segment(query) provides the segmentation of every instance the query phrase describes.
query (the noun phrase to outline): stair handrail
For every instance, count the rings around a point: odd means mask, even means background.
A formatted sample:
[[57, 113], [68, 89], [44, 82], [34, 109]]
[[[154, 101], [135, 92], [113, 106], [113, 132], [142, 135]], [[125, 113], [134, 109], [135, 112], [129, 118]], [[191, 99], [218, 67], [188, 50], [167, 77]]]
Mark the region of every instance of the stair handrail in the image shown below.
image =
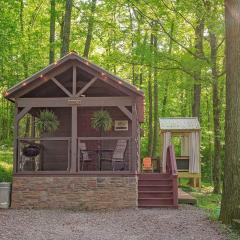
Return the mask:
[[177, 166], [176, 162], [175, 153], [173, 145], [169, 145], [167, 149], [167, 154], [166, 169], [167, 172], [173, 175], [177, 175]]
[[167, 149], [166, 169], [167, 173], [171, 174], [172, 178], [173, 190], [173, 205], [176, 207], [178, 207], [178, 192], [177, 173], [177, 166], [176, 162], [175, 153], [173, 145], [169, 145]]

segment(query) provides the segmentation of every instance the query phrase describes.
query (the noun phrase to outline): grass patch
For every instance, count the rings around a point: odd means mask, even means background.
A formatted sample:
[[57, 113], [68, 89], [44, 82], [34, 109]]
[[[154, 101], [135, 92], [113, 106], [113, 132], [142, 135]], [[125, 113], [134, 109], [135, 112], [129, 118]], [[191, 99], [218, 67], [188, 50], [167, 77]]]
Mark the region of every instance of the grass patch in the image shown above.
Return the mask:
[[219, 194], [213, 194], [213, 188], [211, 185], [211, 184], [203, 182], [202, 183], [201, 191], [198, 191], [198, 189], [195, 189], [186, 184], [188, 183], [188, 181], [184, 179], [182, 180], [181, 181], [181, 187], [183, 191], [188, 192], [194, 197], [197, 199], [197, 205], [198, 207], [203, 209], [208, 212], [209, 216], [211, 220], [217, 220], [219, 219], [220, 211], [221, 199], [221, 195]]
[[0, 182], [10, 182], [12, 181], [12, 177], [13, 161], [13, 154], [12, 149], [9, 149], [4, 147], [0, 147]]
[[197, 206], [207, 211], [211, 220], [217, 220], [219, 219], [220, 211], [221, 199], [221, 195], [217, 194], [210, 193], [204, 192], [192, 192], [192, 195], [197, 198]]

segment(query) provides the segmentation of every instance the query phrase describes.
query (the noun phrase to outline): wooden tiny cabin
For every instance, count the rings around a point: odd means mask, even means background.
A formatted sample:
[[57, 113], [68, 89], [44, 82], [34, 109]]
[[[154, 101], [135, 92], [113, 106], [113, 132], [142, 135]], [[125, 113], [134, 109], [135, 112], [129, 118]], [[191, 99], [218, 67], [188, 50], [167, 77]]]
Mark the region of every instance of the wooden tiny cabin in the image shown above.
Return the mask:
[[[147, 174], [140, 174], [140, 125], [144, 120], [144, 96], [142, 91], [85, 59], [73, 52], [13, 87], [6, 92], [5, 97], [15, 104], [14, 145], [14, 163], [12, 197], [12, 208], [62, 208], [95, 209], [131, 207], [177, 207], [177, 188], [175, 159], [173, 151], [170, 145], [166, 158], [167, 166], [167, 173]], [[100, 112], [105, 114], [111, 119], [112, 123], [107, 131], [101, 131], [92, 125], [95, 114]], [[55, 126], [54, 131], [40, 131], [42, 127], [47, 129], [53, 122], [55, 119]]]
[[[15, 123], [15, 147], [14, 174], [30, 173], [35, 174], [48, 172], [74, 173], [82, 171], [112, 171], [111, 161], [103, 162], [101, 170], [98, 162], [99, 148], [101, 144], [101, 154], [108, 154], [110, 160], [112, 151], [116, 147], [118, 140], [125, 140], [127, 144], [124, 154], [124, 165], [120, 171], [133, 172], [137, 171], [140, 156], [139, 151], [139, 143], [140, 133], [139, 126], [143, 119], [143, 103], [144, 99], [142, 91], [95, 65], [80, 57], [74, 53], [70, 53], [55, 64], [53, 64], [8, 90], [5, 97], [15, 103], [16, 108]], [[54, 113], [60, 124], [55, 132], [39, 135], [34, 122], [36, 122], [42, 110], [47, 110]], [[91, 120], [95, 111], [104, 110], [109, 113], [113, 122], [112, 128], [101, 136], [100, 133], [91, 126]], [[31, 144], [37, 144], [41, 150], [40, 154], [34, 158], [32, 157], [28, 159], [22, 152], [25, 147]], [[81, 151], [88, 151], [88, 161], [84, 161], [79, 154], [81, 154], [80, 143], [85, 143], [85, 149]], [[116, 128], [119, 123], [125, 124], [121, 130]], [[86, 164], [82, 168], [81, 164]], [[90, 158], [90, 150], [92, 154]]]

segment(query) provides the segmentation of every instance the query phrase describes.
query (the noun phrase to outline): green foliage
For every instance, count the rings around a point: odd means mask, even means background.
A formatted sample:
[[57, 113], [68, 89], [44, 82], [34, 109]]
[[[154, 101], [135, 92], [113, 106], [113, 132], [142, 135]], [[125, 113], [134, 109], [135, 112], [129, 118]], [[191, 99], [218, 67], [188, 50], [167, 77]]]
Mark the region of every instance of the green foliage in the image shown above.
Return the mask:
[[207, 193], [201, 192], [196, 192], [192, 195], [196, 197], [198, 201], [198, 205], [199, 207], [205, 209], [207, 212], [208, 210], [209, 215], [212, 220], [217, 220], [219, 219], [220, 211], [221, 195], [219, 194]]
[[188, 183], [189, 180], [185, 179], [181, 179], [181, 189], [189, 193], [196, 198], [197, 198], [197, 206], [207, 211], [209, 215], [210, 219], [214, 220], [218, 220], [219, 219], [221, 200], [221, 195], [219, 194], [213, 194], [213, 189], [212, 185], [207, 182], [202, 182], [201, 192], [189, 186]]
[[35, 123], [36, 128], [37, 128], [40, 133], [40, 134], [47, 133], [51, 133], [57, 130], [59, 126], [59, 122], [56, 115], [55, 115], [53, 111], [43, 110], [44, 111], [40, 111], [39, 117], [37, 119]]
[[108, 111], [102, 110], [92, 113], [94, 114], [93, 115], [91, 119], [91, 126], [95, 129], [101, 132], [109, 131], [112, 127], [112, 119]]
[[0, 149], [0, 182], [11, 182], [12, 180], [12, 172], [13, 164], [12, 166], [13, 160], [13, 154], [11, 149], [6, 148], [6, 146], [1, 146]]
[[[203, 1], [186, 0], [176, 1], [164, 1], [152, 0], [144, 1], [111, 0], [107, 1], [97, 1], [96, 10], [94, 17], [93, 34], [90, 49], [89, 60], [97, 64], [142, 89], [145, 94], [145, 122], [142, 126], [145, 135], [142, 139], [142, 156], [148, 156], [149, 110], [148, 79], [153, 83], [153, 70], [157, 68], [158, 104], [160, 117], [192, 116], [194, 80], [195, 71], [201, 69], [202, 76], [200, 80], [201, 86], [201, 135], [202, 175], [204, 179], [211, 181], [212, 175], [212, 163], [214, 148], [212, 90], [211, 54], [209, 33], [210, 29], [216, 33], [218, 47], [217, 60], [221, 114], [221, 141], [224, 148], [225, 77], [224, 72], [224, 51], [225, 47], [224, 36], [224, 6], [222, 0]], [[0, 0], [1, 9], [0, 14], [0, 92], [3, 93], [10, 87], [33, 74], [48, 65], [49, 47], [50, 1], [36, 1], [32, 0], [24, 1]], [[75, 0], [72, 12], [70, 50], [75, 50], [82, 56], [88, 30], [88, 22], [91, 12], [91, 1], [85, 1]], [[6, 100], [0, 95], [0, 144], [11, 144], [13, 136], [13, 121], [14, 109], [13, 104]], [[61, 45], [61, 31], [65, 6], [65, 1], [56, 1], [56, 32], [55, 51], [56, 61], [59, 57]], [[197, 21], [201, 17], [205, 18], [203, 46], [203, 53], [204, 57], [200, 59], [195, 57], [195, 33]], [[151, 44], [151, 33], [157, 37], [158, 43], [155, 62]], [[165, 96], [167, 101], [164, 106]], [[153, 22], [157, 25], [153, 28]], [[173, 41], [170, 36], [171, 30]]]

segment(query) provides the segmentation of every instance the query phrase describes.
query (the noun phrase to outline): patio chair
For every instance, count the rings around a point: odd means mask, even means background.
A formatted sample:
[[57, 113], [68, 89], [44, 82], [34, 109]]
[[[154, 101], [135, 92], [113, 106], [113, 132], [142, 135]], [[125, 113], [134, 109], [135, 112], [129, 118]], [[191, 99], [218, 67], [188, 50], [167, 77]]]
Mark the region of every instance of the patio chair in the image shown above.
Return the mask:
[[142, 170], [144, 171], [148, 171], [153, 172], [153, 168], [152, 159], [150, 157], [146, 157], [144, 158], [143, 159]]
[[84, 169], [84, 165], [86, 165], [86, 163], [92, 163], [94, 159], [94, 157], [96, 154], [96, 152], [95, 151], [87, 150], [86, 143], [82, 142], [79, 142], [78, 145], [78, 161], [80, 165], [81, 171], [85, 170]]
[[111, 161], [112, 165], [113, 172], [114, 170], [115, 172], [117, 163], [121, 163], [122, 167], [121, 166], [120, 170], [124, 170], [125, 168], [124, 156], [126, 151], [127, 144], [127, 140], [118, 140], [115, 149], [113, 151], [112, 156], [110, 158], [104, 157], [101, 158], [101, 161]]

